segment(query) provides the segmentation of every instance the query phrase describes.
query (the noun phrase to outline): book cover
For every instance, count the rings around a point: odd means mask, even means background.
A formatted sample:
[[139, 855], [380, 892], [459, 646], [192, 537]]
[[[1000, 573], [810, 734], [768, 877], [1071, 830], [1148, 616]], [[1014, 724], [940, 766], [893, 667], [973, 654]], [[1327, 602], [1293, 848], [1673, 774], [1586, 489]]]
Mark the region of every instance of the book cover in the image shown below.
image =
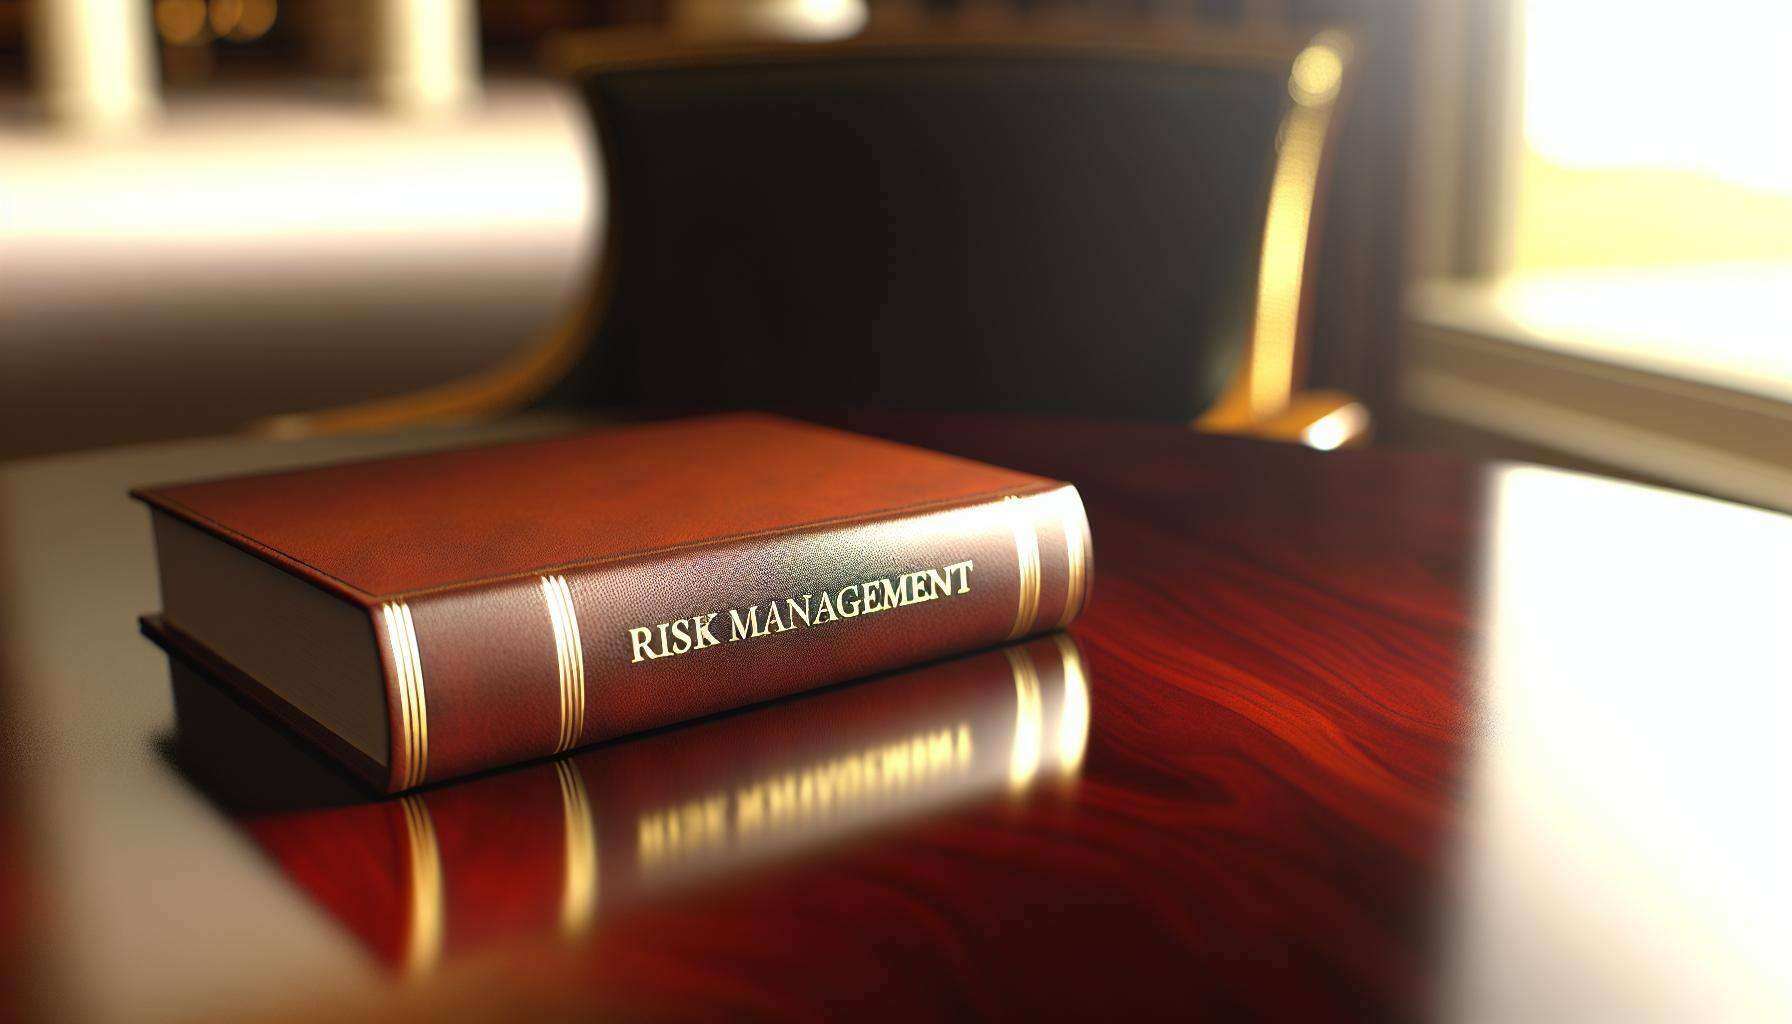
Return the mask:
[[1058, 628], [1079, 614], [1091, 584], [1091, 546], [1084, 509], [1072, 485], [774, 416], [728, 415], [607, 429], [535, 441], [134, 490], [152, 509], [164, 605], [151, 636], [212, 668], [381, 788], [397, 791]]

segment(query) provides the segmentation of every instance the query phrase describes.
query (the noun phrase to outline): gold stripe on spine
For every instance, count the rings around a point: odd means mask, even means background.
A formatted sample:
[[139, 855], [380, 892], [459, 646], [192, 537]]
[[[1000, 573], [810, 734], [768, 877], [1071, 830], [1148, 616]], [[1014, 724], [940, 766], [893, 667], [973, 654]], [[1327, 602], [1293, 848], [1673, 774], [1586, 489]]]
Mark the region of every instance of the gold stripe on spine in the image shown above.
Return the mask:
[[577, 745], [584, 732], [585, 703], [584, 653], [575, 609], [567, 582], [563, 576], [553, 575], [540, 577], [540, 584], [551, 622], [555, 641], [559, 687], [560, 727], [554, 752], [559, 753]]
[[558, 693], [558, 730], [554, 748], [555, 753], [565, 749], [565, 736], [570, 715], [569, 710], [569, 669], [562, 608], [558, 600], [558, 594], [551, 577], [541, 577], [539, 581], [549, 617], [555, 646]]
[[1010, 665], [1016, 691], [1016, 721], [1010, 760], [1010, 786], [1016, 790], [1025, 788], [1036, 775], [1041, 762], [1043, 743], [1043, 703], [1037, 667], [1027, 650], [1022, 647], [1013, 647], [1003, 652]]
[[1003, 507], [1007, 510], [1015, 537], [1018, 571], [1018, 596], [1016, 617], [1008, 639], [1018, 638], [1032, 631], [1036, 622], [1040, 592], [1040, 560], [1037, 536], [1029, 503], [1012, 495], [1004, 500]]
[[398, 789], [409, 789], [421, 784], [427, 772], [427, 710], [419, 651], [413, 617], [405, 602], [388, 602], [381, 609], [392, 654], [395, 673], [394, 688], [399, 707], [399, 734], [392, 756], [402, 767]]
[[431, 815], [421, 799], [413, 795], [400, 800], [405, 826], [408, 871], [409, 917], [405, 948], [404, 967], [406, 973], [413, 976], [428, 972], [439, 960], [443, 943], [444, 897], [439, 847]]
[[559, 781], [563, 805], [565, 834], [565, 857], [561, 914], [562, 934], [571, 937], [583, 932], [593, 919], [598, 893], [598, 857], [594, 822], [586, 788], [578, 771], [563, 760], [554, 766]]
[[1087, 546], [1086, 541], [1086, 522], [1080, 502], [1073, 491], [1065, 491], [1064, 496], [1064, 509], [1062, 519], [1062, 529], [1065, 537], [1067, 564], [1067, 586], [1064, 610], [1057, 623], [1058, 629], [1067, 626], [1080, 611], [1086, 587]]

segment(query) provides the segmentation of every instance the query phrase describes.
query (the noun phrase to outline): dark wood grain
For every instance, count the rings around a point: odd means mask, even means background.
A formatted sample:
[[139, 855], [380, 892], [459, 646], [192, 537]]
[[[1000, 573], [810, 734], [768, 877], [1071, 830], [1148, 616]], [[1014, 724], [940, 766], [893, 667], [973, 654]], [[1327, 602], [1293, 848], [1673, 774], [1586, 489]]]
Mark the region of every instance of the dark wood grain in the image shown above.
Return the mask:
[[[1371, 451], [1322, 454], [1155, 428], [1076, 422], [879, 415], [843, 418], [849, 426], [1076, 482], [1093, 522], [1095, 590], [1073, 631], [1091, 707], [1081, 757], [1011, 783], [1021, 675], [1003, 653], [987, 653], [582, 753], [567, 762], [588, 795], [597, 839], [594, 908], [570, 928], [562, 911], [572, 859], [558, 767], [549, 762], [425, 791], [444, 882], [442, 938], [435, 956], [413, 957], [416, 855], [406, 841], [404, 805], [345, 792], [280, 799], [279, 743], [229, 728], [213, 761], [244, 766], [226, 786], [175, 766], [184, 738], [206, 735], [186, 709], [172, 731], [164, 668], [124, 614], [83, 634], [132, 672], [105, 685], [130, 697], [37, 717], [45, 772], [87, 782], [45, 784], [34, 811], [8, 811], [12, 830], [56, 835], [44, 801], [82, 791], [88, 831], [114, 830], [126, 887], [74, 868], [49, 868], [42, 892], [106, 892], [113, 927], [145, 922], [173, 937], [152, 953], [160, 982], [123, 971], [124, 958], [71, 956], [102, 1011], [149, 987], [182, 1013], [253, 1009], [279, 1014], [321, 1005], [366, 1014], [448, 1009], [485, 1017], [524, 1012], [663, 1016], [1415, 1018], [1435, 1010], [1482, 716], [1476, 650], [1499, 641], [1482, 609], [1492, 509], [1482, 466]], [[729, 833], [671, 885], [642, 866], [648, 826], [698, 794], [734, 795], [787, 769], [817, 771], [859, 752], [962, 720], [972, 724], [979, 766], [945, 797], [862, 800], [767, 849]], [[27, 593], [25, 693], [46, 707], [99, 671], [91, 651], [49, 650], [57, 622], [106, 579], [141, 596], [151, 563], [143, 557], [68, 586]], [[284, 971], [229, 970], [234, 982], [202, 1000], [168, 975], [169, 965], [220, 956], [199, 934], [249, 935]], [[180, 469], [300, 460], [302, 454], [222, 448], [187, 453]], [[1695, 499], [1621, 490], [1611, 500], [1723, 517], [1742, 513]], [[1045, 721], [1065, 713], [1056, 653], [1037, 649]], [[32, 498], [79, 496], [97, 469], [72, 467], [68, 478], [38, 474]], [[72, 554], [91, 529], [58, 532], [38, 515], [32, 536]], [[134, 455], [105, 467], [106, 480], [170, 468]], [[374, 968], [351, 978], [339, 962], [344, 953]], [[122, 500], [104, 528], [131, 531]], [[1573, 493], [1623, 487], [1589, 479]]]
[[[1040, 425], [861, 418], [853, 426], [1007, 464], [1072, 474], [1086, 493], [1098, 536], [1096, 599], [1074, 632], [1086, 652], [1097, 710], [1082, 774], [1070, 786], [1010, 799], [1001, 792], [818, 859], [736, 866], [692, 893], [617, 900], [615, 877], [604, 875], [606, 911], [589, 939], [588, 983], [619, 1011], [811, 1014], [874, 996], [878, 1010], [934, 1016], [968, 1010], [1104, 1014], [1236, 1012], [1278, 1017], [1411, 1014], [1426, 996], [1428, 932], [1463, 749], [1464, 525], [1472, 519], [1473, 475], [1458, 467], [1205, 441], [1152, 429], [1060, 427], [1042, 447]], [[560, 819], [550, 775], [537, 769], [461, 789], [507, 853], [484, 860], [448, 835], [466, 819], [436, 810], [445, 867], [463, 887], [510, 888], [510, 899], [473, 899], [447, 912], [461, 934], [554, 935], [554, 915], [530, 891], [558, 893]], [[407, 868], [392, 809], [347, 808], [316, 816], [243, 819], [303, 883], [402, 967], [404, 895], [387, 889]], [[654, 771], [659, 749], [651, 739], [598, 756], [588, 771], [603, 779]], [[860, 730], [865, 742], [900, 729], [903, 690], [922, 683], [896, 680], [886, 726]], [[1011, 704], [1014, 692], [999, 658], [992, 693]], [[353, 851], [359, 850], [368, 898], [357, 899]], [[860, 740], [852, 731], [839, 738], [843, 756]], [[606, 827], [632, 831], [634, 812]]]
[[[1333, 457], [1250, 442], [1210, 441], [1141, 428], [859, 417], [854, 427], [1023, 468], [1067, 474], [1084, 491], [1097, 541], [1095, 598], [1075, 631], [1089, 658], [1097, 711], [1073, 814], [1048, 806], [1018, 824], [1040, 843], [1017, 903], [1079, 892], [1048, 929], [1028, 928], [1027, 954], [1014, 958], [1012, 984], [1032, 977], [1039, 1007], [1165, 1009], [1171, 992], [1189, 1010], [1241, 1009], [1277, 1017], [1414, 1011], [1426, 997], [1428, 933], [1466, 747], [1465, 642], [1469, 635], [1478, 475], [1462, 465], [1346, 452]], [[925, 894], [942, 903], [1000, 883], [1004, 862], [996, 859], [971, 887]]]

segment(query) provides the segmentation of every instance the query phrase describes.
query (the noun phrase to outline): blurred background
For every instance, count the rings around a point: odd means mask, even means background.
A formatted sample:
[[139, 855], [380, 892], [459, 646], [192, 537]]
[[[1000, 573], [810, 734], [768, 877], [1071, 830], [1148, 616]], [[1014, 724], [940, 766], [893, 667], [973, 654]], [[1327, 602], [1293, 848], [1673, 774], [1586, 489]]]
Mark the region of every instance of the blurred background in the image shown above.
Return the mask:
[[[1229, 67], [1275, 40], [1295, 41], [1268, 156], [1259, 161], [1225, 94], [1190, 114], [1189, 135], [1206, 146], [1196, 181], [1165, 173], [1091, 174], [1005, 211], [992, 259], [1037, 221], [1163, 226], [1162, 261], [1183, 260], [1176, 245], [1237, 249], [1241, 275], [1202, 283], [1230, 300], [1188, 306], [1116, 289], [1089, 252], [1088, 305], [1162, 308], [1150, 348], [1125, 326], [1039, 340], [1041, 360], [1096, 360], [1115, 346], [1149, 371], [1236, 333], [1186, 407], [1116, 382], [1095, 406], [1007, 399], [996, 374], [990, 408], [1184, 418], [1196, 428], [1328, 448], [1364, 443], [1536, 460], [1653, 481], [1771, 507], [1792, 509], [1792, 61], [1792, 7], [1763, 0], [1013, 0], [41, 0], [0, 2], [0, 460], [233, 430], [308, 434], [511, 412], [559, 395], [618, 345], [597, 324], [616, 303], [645, 373], [702, 323], [726, 336], [715, 286], [691, 287], [686, 305], [710, 308], [707, 320], [650, 316], [682, 287], [678, 262], [633, 261], [661, 276], [609, 272], [624, 216], [654, 188], [637, 169], [630, 192], [609, 180], [616, 134], [595, 127], [588, 69], [609, 60], [885, 39], [1125, 39], [1137, 54], [1160, 44]], [[786, 158], [799, 204], [813, 164], [787, 130], [728, 137], [751, 173], [687, 138], [729, 132], [723, 115], [679, 122], [702, 173], [682, 186], [694, 210]], [[961, 306], [871, 304], [891, 326], [1002, 322], [1026, 296], [968, 284]], [[1152, 149], [1162, 124], [1101, 142], [1122, 167], [1181, 167]], [[751, 329], [756, 346], [796, 336], [800, 288], [779, 282], [780, 303]], [[1172, 109], [1177, 96], [1102, 81], [1083, 94], [1128, 110]], [[876, 387], [867, 399], [926, 406], [928, 396]], [[946, 145], [937, 157], [955, 167], [995, 157]], [[1069, 151], [1037, 147], [1042, 182]], [[866, 133], [877, 168], [903, 163]], [[594, 384], [579, 395], [654, 397]], [[978, 276], [974, 253], [941, 260]], [[932, 396], [948, 406], [978, 405], [969, 393]], [[1222, 193], [1228, 172], [1258, 185]], [[865, 345], [903, 345], [872, 330]]]

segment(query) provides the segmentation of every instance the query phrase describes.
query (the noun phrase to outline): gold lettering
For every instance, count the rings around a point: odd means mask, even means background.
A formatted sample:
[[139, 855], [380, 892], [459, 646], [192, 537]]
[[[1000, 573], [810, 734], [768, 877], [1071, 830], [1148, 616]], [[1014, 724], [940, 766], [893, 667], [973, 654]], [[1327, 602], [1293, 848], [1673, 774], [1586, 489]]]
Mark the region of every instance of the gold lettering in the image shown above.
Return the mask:
[[696, 634], [696, 647], [700, 648], [720, 643], [709, 628], [709, 624], [716, 618], [718, 613], [709, 613], [704, 616], [692, 619]]
[[[741, 608], [726, 608], [729, 627], [728, 643], [887, 611], [969, 592], [973, 561], [967, 560], [936, 568], [925, 568], [845, 585], [832, 591], [813, 593], [774, 599]], [[650, 626], [628, 627], [631, 663], [684, 654], [723, 642], [711, 628], [722, 612], [708, 612]]]
[[755, 637], [763, 634], [757, 619], [757, 606], [748, 608], [748, 616], [742, 617], [738, 609], [730, 609], [731, 629], [730, 642], [750, 637]]
[[974, 569], [974, 562], [970, 559], [944, 567], [949, 581], [954, 570], [958, 572], [960, 581], [959, 586], [955, 593], [961, 595], [968, 592], [970, 588], [969, 581], [970, 572]]
[[947, 574], [938, 570], [928, 569], [926, 571], [931, 592], [930, 597], [934, 597], [950, 595], [952, 591]]
[[877, 581], [881, 591], [883, 606], [891, 608], [903, 606], [910, 603], [907, 591], [906, 578], [899, 584], [894, 584], [888, 579]]
[[905, 596], [904, 604], [910, 604], [923, 603], [931, 599], [931, 595], [926, 591], [924, 584], [924, 573], [906, 573], [899, 577], [898, 588]]
[[786, 598], [787, 615], [793, 628], [796, 626], [799, 616], [803, 625], [811, 625], [811, 594], [803, 594], [801, 606], [795, 598]]
[[644, 659], [651, 659], [657, 656], [651, 651], [652, 631], [647, 627], [631, 627], [629, 632], [633, 653], [632, 663], [637, 663]]

